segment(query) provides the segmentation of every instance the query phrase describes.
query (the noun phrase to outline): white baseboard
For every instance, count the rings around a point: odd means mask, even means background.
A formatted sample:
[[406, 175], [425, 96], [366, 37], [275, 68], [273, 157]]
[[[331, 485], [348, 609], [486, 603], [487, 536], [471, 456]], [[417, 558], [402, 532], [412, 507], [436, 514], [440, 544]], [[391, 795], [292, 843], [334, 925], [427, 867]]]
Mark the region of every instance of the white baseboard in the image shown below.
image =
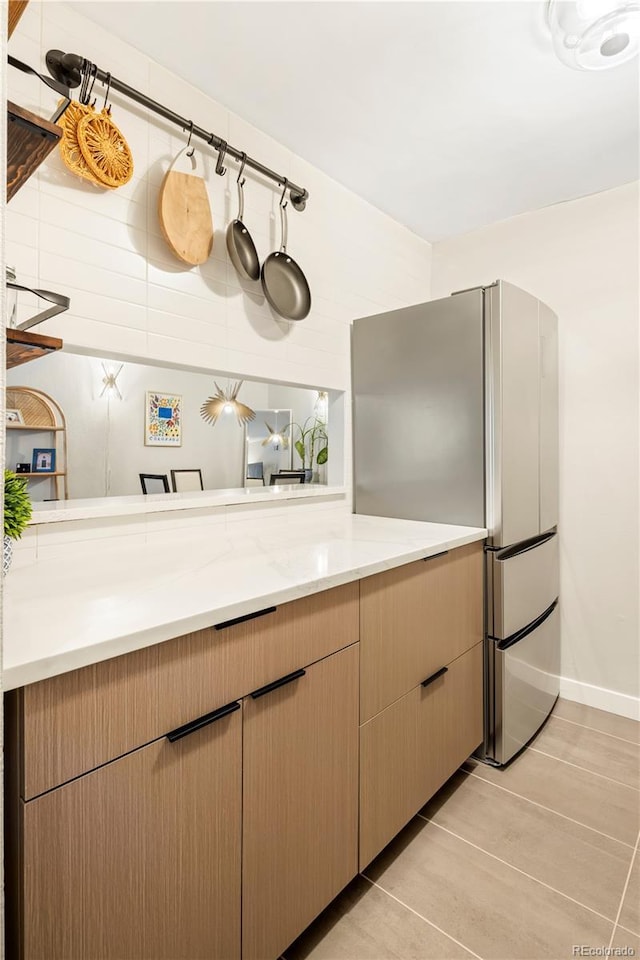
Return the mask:
[[566, 699], [574, 701], [609, 712], [640, 721], [640, 698], [599, 687], [572, 679], [560, 677], [560, 696]]

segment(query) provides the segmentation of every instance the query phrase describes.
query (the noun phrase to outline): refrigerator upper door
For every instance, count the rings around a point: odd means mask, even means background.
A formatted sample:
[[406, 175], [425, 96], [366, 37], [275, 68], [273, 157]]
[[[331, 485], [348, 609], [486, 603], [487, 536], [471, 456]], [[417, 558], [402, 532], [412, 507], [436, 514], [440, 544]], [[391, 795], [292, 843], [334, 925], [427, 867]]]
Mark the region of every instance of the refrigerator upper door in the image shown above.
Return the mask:
[[484, 526], [483, 325], [483, 294], [481, 288], [451, 297], [354, 321], [352, 337], [352, 367], [354, 430], [354, 510], [359, 513], [411, 519]]
[[558, 524], [558, 470], [559, 448], [558, 415], [558, 348], [557, 317], [546, 305], [540, 302], [539, 308], [540, 358], [540, 436], [539, 495], [540, 531], [545, 532]]
[[539, 532], [539, 359], [538, 300], [513, 285], [501, 281], [496, 285], [486, 289], [487, 433], [488, 452], [487, 525], [490, 534], [489, 543], [495, 546], [505, 546], [536, 536]]

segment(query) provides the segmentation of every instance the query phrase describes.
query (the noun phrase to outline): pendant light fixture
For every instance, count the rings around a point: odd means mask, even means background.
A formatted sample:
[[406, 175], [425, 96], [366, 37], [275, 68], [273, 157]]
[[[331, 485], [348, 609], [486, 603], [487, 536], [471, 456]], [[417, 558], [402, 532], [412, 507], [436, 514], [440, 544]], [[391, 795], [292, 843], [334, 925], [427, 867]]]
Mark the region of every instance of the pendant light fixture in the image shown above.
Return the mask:
[[580, 70], [604, 70], [627, 62], [637, 56], [640, 44], [640, 0], [549, 0], [547, 14], [555, 51], [561, 61], [572, 68]]
[[238, 400], [237, 395], [243, 383], [242, 379], [223, 391], [215, 381], [216, 393], [202, 404], [200, 411], [202, 418], [214, 427], [220, 415], [227, 413], [234, 413], [240, 426], [244, 425], [255, 418], [256, 414], [252, 409]]

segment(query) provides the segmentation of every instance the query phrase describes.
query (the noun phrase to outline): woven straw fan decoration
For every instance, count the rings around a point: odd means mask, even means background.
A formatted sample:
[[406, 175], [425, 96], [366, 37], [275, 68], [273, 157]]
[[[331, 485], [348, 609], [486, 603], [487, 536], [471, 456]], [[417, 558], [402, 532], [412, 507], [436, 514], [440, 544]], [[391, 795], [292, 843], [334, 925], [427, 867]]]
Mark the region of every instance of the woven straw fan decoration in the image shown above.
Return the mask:
[[105, 108], [98, 114], [91, 112], [82, 117], [77, 126], [77, 137], [80, 150], [90, 172], [104, 185], [113, 188], [126, 184], [132, 177], [134, 164], [131, 151], [124, 137], [111, 118], [110, 108]]
[[215, 381], [216, 393], [202, 404], [200, 411], [202, 418], [207, 422], [214, 426], [222, 413], [226, 410], [234, 411], [239, 425], [243, 425], [254, 419], [256, 414], [250, 407], [237, 400], [237, 395], [244, 381], [238, 381], [224, 392]]
[[63, 131], [59, 146], [61, 158], [65, 166], [74, 174], [96, 185], [103, 187], [107, 186], [91, 172], [85, 160], [78, 142], [77, 131], [78, 123], [86, 115], [94, 112], [91, 106], [82, 104], [76, 101], [72, 101], [58, 122]]

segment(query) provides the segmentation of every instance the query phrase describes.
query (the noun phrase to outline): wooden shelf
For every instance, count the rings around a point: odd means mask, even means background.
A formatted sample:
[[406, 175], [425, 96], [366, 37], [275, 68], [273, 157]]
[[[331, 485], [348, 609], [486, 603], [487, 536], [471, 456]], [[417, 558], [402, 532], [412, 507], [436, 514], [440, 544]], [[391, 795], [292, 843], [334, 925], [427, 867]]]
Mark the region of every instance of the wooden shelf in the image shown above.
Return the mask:
[[40, 425], [26, 424], [22, 424], [14, 422], [8, 422], [5, 427], [10, 430], [43, 431], [52, 432], [64, 430], [64, 427], [60, 426], [54, 427], [44, 424]]
[[49, 354], [62, 348], [63, 343], [61, 339], [31, 332], [12, 329], [7, 329], [6, 334], [7, 339], [6, 360], [6, 365], [8, 369]]
[[44, 478], [66, 476], [66, 471], [39, 471], [35, 472], [22, 472], [16, 475], [19, 477], [40, 477]]
[[58, 143], [63, 133], [61, 128], [47, 119], [38, 116], [11, 102], [7, 102], [7, 202], [11, 200], [23, 184], [27, 181]]

